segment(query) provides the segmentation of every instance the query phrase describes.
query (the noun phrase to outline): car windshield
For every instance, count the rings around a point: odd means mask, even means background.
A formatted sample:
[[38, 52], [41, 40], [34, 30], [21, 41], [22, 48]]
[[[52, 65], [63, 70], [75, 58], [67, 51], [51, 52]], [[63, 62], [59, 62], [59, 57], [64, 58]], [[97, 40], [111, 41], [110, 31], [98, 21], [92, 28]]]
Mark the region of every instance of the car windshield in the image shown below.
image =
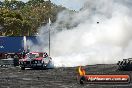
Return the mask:
[[39, 54], [30, 54], [29, 57], [32, 58], [38, 58], [39, 56]]

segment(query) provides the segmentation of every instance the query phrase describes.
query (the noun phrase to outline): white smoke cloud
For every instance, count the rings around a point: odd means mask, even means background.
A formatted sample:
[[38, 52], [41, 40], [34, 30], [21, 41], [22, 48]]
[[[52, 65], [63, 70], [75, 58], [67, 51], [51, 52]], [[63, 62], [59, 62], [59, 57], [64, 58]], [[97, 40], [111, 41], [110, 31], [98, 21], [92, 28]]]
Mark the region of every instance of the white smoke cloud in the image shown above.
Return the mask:
[[[132, 19], [131, 14], [132, 14], [131, 10], [131, 6], [129, 4], [130, 0], [119, 0], [121, 1], [115, 0], [87, 0], [84, 6], [84, 9], [75, 14], [64, 11], [58, 15], [58, 16], [56, 23], [51, 28], [55, 30], [60, 29], [64, 31], [56, 31], [51, 37], [51, 55], [54, 61], [55, 66], [65, 66], [69, 67], [81, 65], [96, 64], [110, 64], [115, 63], [119, 60], [121, 60], [124, 58], [132, 57], [131, 50], [132, 52], [132, 27], [131, 23]], [[46, 45], [43, 43], [47, 41], [45, 40], [47, 35], [42, 34], [45, 33], [43, 27], [40, 31], [40, 39], [42, 44], [40, 46], [41, 50]], [[69, 28], [65, 27], [64, 24], [68, 24]]]

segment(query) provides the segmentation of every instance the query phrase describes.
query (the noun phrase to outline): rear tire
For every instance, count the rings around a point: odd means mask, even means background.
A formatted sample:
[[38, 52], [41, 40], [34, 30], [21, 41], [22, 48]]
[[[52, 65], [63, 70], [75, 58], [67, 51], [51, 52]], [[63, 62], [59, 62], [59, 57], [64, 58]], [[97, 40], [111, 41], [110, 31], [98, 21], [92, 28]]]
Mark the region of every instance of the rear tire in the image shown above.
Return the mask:
[[25, 67], [21, 67], [21, 70], [25, 70]]

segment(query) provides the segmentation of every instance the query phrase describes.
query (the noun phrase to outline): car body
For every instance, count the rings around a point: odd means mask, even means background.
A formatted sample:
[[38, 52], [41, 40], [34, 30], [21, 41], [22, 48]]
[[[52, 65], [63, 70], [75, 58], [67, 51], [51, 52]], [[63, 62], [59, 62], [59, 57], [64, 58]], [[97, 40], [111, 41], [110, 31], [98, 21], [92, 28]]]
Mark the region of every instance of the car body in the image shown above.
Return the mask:
[[52, 68], [53, 67], [52, 64], [52, 58], [48, 56], [49, 55], [45, 52], [30, 52], [26, 54], [24, 58], [25, 59], [20, 59], [19, 61], [19, 65], [23, 71], [24, 70], [26, 69], [24, 68]]

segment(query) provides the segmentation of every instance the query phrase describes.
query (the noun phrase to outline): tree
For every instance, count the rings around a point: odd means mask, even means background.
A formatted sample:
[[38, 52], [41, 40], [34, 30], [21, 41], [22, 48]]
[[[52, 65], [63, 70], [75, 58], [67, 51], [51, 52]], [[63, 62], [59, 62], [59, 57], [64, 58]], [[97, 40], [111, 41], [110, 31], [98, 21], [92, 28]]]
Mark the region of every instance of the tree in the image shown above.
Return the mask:
[[13, 10], [18, 10], [24, 7], [25, 5], [25, 3], [21, 1], [14, 0], [8, 1], [10, 0], [5, 0], [3, 3], [5, 8], [7, 8]]
[[49, 1], [41, 0], [30, 0], [26, 3], [22, 2], [23, 1], [11, 0], [4, 0], [2, 3], [0, 0], [0, 33], [1, 31], [0, 35], [9, 36], [13, 36], [32, 35], [36, 34], [37, 31], [40, 26], [48, 24], [47, 23], [49, 18], [51, 18], [51, 21], [54, 22], [56, 21], [56, 17], [59, 12], [63, 10], [65, 10], [67, 9], [61, 6], [58, 6], [50, 2], [50, 0]]
[[0, 12], [0, 23], [3, 28], [2, 33], [2, 35], [5, 35], [3, 36], [8, 35], [19, 35], [21, 30], [20, 27], [21, 29], [22, 21], [23, 21], [22, 17], [19, 13], [11, 11], [7, 9], [1, 9]]

